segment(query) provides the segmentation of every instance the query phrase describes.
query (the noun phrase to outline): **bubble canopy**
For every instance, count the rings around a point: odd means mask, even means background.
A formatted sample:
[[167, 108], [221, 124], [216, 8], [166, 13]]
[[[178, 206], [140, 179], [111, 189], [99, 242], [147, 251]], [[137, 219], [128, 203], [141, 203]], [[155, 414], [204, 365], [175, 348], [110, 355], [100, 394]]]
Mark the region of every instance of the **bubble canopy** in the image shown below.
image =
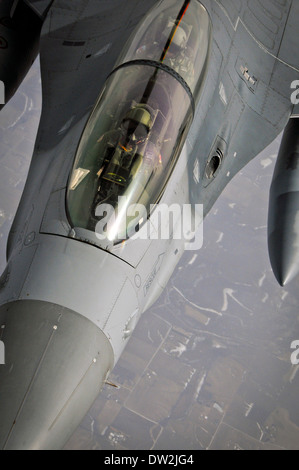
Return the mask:
[[154, 7], [130, 38], [116, 65], [136, 60], [152, 60], [169, 67], [181, 76], [190, 89], [197, 103], [199, 97], [203, 79], [207, 68], [212, 28], [209, 16], [204, 6], [197, 0], [188, 0], [184, 2], [176, 0], [163, 0], [158, 6]]
[[[108, 79], [83, 132], [78, 148], [69, 181], [67, 195], [67, 213], [75, 237], [104, 246], [108, 239], [110, 246], [125, 240], [137, 232], [150, 215], [152, 206], [159, 202], [183, 146], [193, 118], [194, 100], [193, 91], [200, 95], [208, 59], [210, 35], [210, 22], [206, 11], [198, 1], [187, 1], [179, 5], [177, 1], [166, 0], [153, 9], [128, 43], [116, 67]], [[133, 207], [145, 208], [136, 215]]]

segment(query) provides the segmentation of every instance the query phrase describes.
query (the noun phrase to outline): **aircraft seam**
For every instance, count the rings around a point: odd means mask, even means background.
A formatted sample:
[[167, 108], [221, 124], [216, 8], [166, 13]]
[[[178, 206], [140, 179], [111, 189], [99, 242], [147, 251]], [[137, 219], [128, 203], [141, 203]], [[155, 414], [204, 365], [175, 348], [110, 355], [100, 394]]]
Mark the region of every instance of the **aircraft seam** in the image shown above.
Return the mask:
[[113, 303], [110, 311], [106, 319], [102, 329], [104, 333], [104, 331], [106, 327], [117, 302], [121, 294], [126, 283], [128, 279], [127, 276], [124, 280], [124, 281], [120, 290]]
[[236, 24], [234, 25], [226, 9], [220, 4], [218, 0], [215, 0], [216, 3], [224, 13], [233, 29], [236, 32], [238, 28], [240, 23], [242, 24], [245, 29], [252, 38], [263, 51], [281, 63], [292, 69], [297, 72], [299, 72], [299, 68], [297, 68], [289, 64], [285, 61], [269, 51], [254, 35], [249, 29], [240, 16], [239, 15], [236, 21]]
[[[4, 451], [11, 437], [18, 419], [21, 414], [24, 407], [26, 401], [30, 393], [34, 383], [37, 377], [43, 362], [47, 354], [47, 352], [51, 343], [56, 330], [53, 329], [53, 330], [50, 336], [47, 344], [41, 357], [36, 369], [30, 382], [27, 389], [17, 413], [10, 430], [7, 436], [5, 443], [3, 447]], [[61, 315], [60, 316], [58, 322], [60, 321]]]
[[[94, 365], [95, 364], [95, 360], [93, 360], [84, 374], [79, 382], [76, 386], [71, 394], [57, 415], [48, 429], [49, 433], [51, 430], [57, 422], [60, 417], [63, 413], [66, 408], [71, 401], [72, 397], [74, 396], [76, 392], [79, 388], [82, 383], [85, 379], [90, 370]], [[97, 357], [98, 359], [99, 355], [99, 353]]]

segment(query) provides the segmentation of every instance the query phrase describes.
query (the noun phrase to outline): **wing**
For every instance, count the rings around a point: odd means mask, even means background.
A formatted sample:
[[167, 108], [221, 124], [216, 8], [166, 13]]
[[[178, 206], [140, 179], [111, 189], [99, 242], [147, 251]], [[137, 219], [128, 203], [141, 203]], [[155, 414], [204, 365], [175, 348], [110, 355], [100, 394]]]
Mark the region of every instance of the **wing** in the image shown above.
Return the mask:
[[[76, 0], [71, 2], [63, 0], [55, 0], [49, 9], [42, 31], [40, 53], [43, 101], [42, 112], [36, 146], [38, 150], [51, 148], [58, 143], [70, 127], [80, 120], [93, 106], [125, 42], [136, 24], [145, 13], [155, 4], [157, 0], [149, 0], [145, 2], [140, 0], [130, 0], [124, 4], [123, 0]], [[31, 1], [36, 7], [45, 8], [49, 7], [48, 2], [38, 1]]]

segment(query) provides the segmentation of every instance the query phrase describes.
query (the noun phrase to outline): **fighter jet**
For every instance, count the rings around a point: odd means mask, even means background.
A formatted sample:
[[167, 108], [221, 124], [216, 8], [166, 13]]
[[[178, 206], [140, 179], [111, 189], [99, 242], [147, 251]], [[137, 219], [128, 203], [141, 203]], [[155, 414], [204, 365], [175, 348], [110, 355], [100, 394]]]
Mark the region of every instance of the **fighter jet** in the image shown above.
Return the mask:
[[[274, 273], [281, 285], [295, 278], [299, 270], [299, 177], [298, 173], [299, 135], [298, 79], [299, 75], [299, 3], [295, 0], [161, 0], [130, 0], [124, 4], [122, 0], [73, 0], [7, 0], [0, 5], [0, 79], [5, 86], [6, 101], [14, 94], [39, 51], [40, 55], [43, 103], [40, 124], [25, 189], [8, 239], [6, 268], [0, 279], [0, 339], [5, 346], [5, 365], [0, 366], [0, 449], [59, 449], [64, 445], [91, 406], [125, 347], [141, 315], [158, 299], [185, 250], [202, 225], [201, 206], [205, 217], [232, 178], [284, 130], [284, 134], [271, 189], [269, 213], [269, 251]], [[176, 228], [180, 223], [186, 207], [192, 223], [184, 236], [177, 236]], [[171, 219], [160, 209], [181, 207]]]

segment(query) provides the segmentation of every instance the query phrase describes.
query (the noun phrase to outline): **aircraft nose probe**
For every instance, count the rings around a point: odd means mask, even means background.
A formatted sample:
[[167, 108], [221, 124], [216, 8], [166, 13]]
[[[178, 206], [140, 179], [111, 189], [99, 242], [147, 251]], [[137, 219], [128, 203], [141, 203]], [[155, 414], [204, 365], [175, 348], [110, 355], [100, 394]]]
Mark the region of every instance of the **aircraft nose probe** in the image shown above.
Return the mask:
[[78, 407], [85, 409], [84, 413], [88, 412], [90, 405], [96, 398], [113, 364], [113, 353], [109, 341], [99, 328], [82, 316], [66, 308], [47, 302], [39, 301], [21, 300], [0, 307], [0, 324], [4, 333], [1, 339], [5, 345], [5, 356], [6, 364], [0, 366], [0, 450], [22, 450], [59, 449], [68, 439], [80, 422], [82, 414], [77, 412]]
[[280, 285], [284, 286], [295, 278], [299, 273], [299, 118], [291, 118], [284, 132], [273, 177], [270, 193], [268, 228], [268, 241], [270, 260], [274, 274]]

